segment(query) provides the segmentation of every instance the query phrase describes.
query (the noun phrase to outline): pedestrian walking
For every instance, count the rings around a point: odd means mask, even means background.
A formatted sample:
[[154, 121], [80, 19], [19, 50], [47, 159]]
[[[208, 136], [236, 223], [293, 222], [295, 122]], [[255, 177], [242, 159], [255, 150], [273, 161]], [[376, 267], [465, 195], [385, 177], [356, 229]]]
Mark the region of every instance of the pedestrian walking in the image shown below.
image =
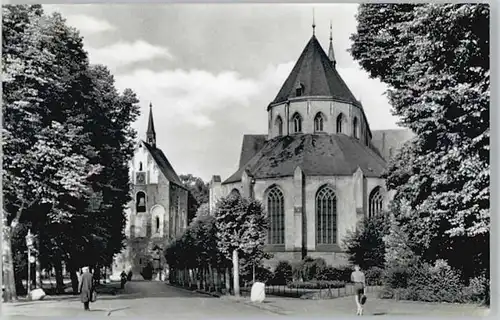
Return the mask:
[[121, 280], [121, 289], [124, 289], [124, 286], [127, 281], [127, 275], [124, 270], [123, 270], [120, 276]]
[[80, 283], [79, 288], [81, 299], [81, 301], [84, 305], [84, 309], [86, 310], [90, 310], [89, 306], [90, 302], [94, 302], [95, 300], [95, 290], [92, 273], [90, 273], [89, 268], [90, 267], [84, 267], [83, 270], [83, 274], [82, 274]]
[[354, 286], [355, 296], [355, 300], [357, 307], [357, 315], [362, 315], [363, 313], [363, 306], [366, 301], [366, 297], [364, 293], [364, 290], [366, 285], [365, 278], [365, 274], [360, 270], [360, 266], [358, 265], [354, 265], [354, 270], [351, 275], [351, 281], [353, 282]]

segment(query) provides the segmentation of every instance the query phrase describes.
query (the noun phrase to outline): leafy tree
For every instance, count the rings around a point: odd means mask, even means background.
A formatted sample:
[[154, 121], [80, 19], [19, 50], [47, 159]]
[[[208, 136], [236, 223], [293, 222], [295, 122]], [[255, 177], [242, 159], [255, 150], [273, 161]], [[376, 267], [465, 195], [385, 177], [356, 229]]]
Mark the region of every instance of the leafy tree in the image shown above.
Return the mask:
[[[4, 159], [3, 173], [4, 199], [4, 268], [6, 283], [6, 300], [16, 300], [15, 282], [12, 261], [12, 237], [20, 223], [30, 225], [37, 236], [37, 246], [40, 251], [40, 260], [46, 267], [55, 266], [59, 285], [62, 285], [62, 260], [73, 272], [73, 280], [77, 280], [74, 272], [78, 266], [94, 262], [102, 264], [110, 263], [113, 254], [121, 249], [124, 205], [128, 200], [128, 169], [125, 164], [131, 155], [132, 143], [135, 133], [129, 125], [138, 115], [135, 95], [128, 89], [119, 97], [115, 92], [111, 75], [104, 67], [90, 68], [81, 37], [76, 30], [67, 26], [60, 14], [44, 15], [41, 6], [3, 6], [3, 47], [2, 65], [3, 69]], [[87, 208], [92, 197], [96, 192], [101, 195], [102, 211], [98, 214]], [[95, 257], [95, 261], [81, 261], [80, 256]]]
[[444, 258], [470, 276], [489, 266], [489, 230], [490, 224], [489, 181], [489, 91], [489, 26], [490, 16], [488, 4], [364, 4], [359, 7], [357, 32], [352, 37], [351, 54], [372, 77], [378, 78], [389, 86], [388, 95], [394, 114], [400, 117], [401, 123], [417, 135], [400, 153], [389, 167], [386, 176], [388, 187], [396, 191], [395, 201], [407, 201], [413, 212], [405, 217], [398, 216], [402, 227], [415, 245], [417, 253], [427, 260]]
[[239, 256], [240, 252], [248, 255], [255, 254], [263, 251], [268, 223], [262, 204], [256, 200], [243, 198], [240, 196], [229, 196], [220, 199], [216, 206], [215, 213], [215, 224], [217, 232], [217, 245], [219, 250], [230, 260], [232, 256], [233, 268], [234, 291], [236, 296], [239, 296]]
[[193, 176], [192, 174], [186, 174], [179, 177], [184, 186], [189, 190], [188, 201], [188, 221], [191, 221], [195, 216], [200, 206], [204, 204], [209, 202], [209, 184], [203, 181], [201, 178]]
[[374, 267], [384, 268], [385, 245], [383, 239], [383, 237], [389, 232], [389, 220], [386, 214], [382, 214], [369, 218], [365, 218], [361, 220], [357, 229], [347, 234], [346, 238], [344, 240], [349, 257], [349, 261], [354, 264], [358, 264], [364, 270]]

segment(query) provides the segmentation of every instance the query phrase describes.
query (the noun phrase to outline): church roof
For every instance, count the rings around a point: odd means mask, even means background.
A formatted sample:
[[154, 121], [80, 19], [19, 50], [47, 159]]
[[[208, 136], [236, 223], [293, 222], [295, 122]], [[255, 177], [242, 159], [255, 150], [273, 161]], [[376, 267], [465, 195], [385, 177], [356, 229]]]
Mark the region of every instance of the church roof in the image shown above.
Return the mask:
[[240, 168], [248, 162], [264, 145], [266, 143], [267, 135], [258, 135], [252, 134], [254, 135], [244, 135], [243, 139], [242, 148], [240, 156], [240, 160], [239, 167]]
[[386, 130], [376, 130], [372, 131], [372, 138], [371, 142], [375, 148], [379, 151], [382, 156], [387, 160], [398, 150], [403, 146], [403, 144], [415, 136], [415, 135], [411, 130], [407, 129], [390, 129]]
[[[366, 177], [380, 177], [386, 166], [385, 160], [373, 150], [354, 138], [343, 134], [301, 134], [296, 135], [277, 137], [271, 140], [266, 141], [262, 148], [244, 165], [240, 167], [238, 171], [228, 178], [223, 184], [241, 181], [243, 171], [248, 170], [249, 174], [257, 179], [292, 176], [296, 167], [300, 167], [307, 176], [331, 176], [352, 175], [360, 167]], [[247, 142], [256, 138], [247, 138]], [[241, 158], [240, 162], [245, 161]]]
[[174, 183], [183, 188], [184, 188], [183, 184], [170, 163], [164, 154], [161, 149], [152, 146], [143, 140], [142, 142], [148, 150], [151, 155], [165, 177], [169, 181]]
[[302, 52], [299, 58], [275, 99], [270, 104], [281, 103], [296, 97], [296, 89], [301, 83], [303, 86], [303, 96], [327, 97], [348, 103], [351, 103], [361, 108], [361, 106], [338, 73], [327, 55], [314, 35], [313, 35]]

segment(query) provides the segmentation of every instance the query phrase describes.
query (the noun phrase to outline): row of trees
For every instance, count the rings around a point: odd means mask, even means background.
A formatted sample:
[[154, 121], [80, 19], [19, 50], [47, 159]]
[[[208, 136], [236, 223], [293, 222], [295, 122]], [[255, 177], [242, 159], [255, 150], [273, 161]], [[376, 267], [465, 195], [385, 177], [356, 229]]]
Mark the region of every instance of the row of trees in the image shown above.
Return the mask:
[[[239, 267], [244, 260], [244, 265], [258, 265], [265, 256], [263, 249], [267, 232], [267, 217], [261, 204], [258, 200], [247, 199], [237, 195], [231, 195], [218, 201], [213, 215], [209, 214], [208, 205], [202, 205], [196, 216], [182, 236], [167, 247], [165, 251], [166, 260], [172, 271], [177, 270], [183, 270], [183, 276], [190, 278], [189, 274], [194, 274], [195, 281], [189, 279], [185, 282], [203, 281], [209, 274], [212, 278], [215, 270], [219, 276], [224, 276], [226, 285], [229, 286], [230, 280], [229, 270], [233, 267], [233, 284], [235, 295], [239, 295], [240, 272]], [[176, 272], [171, 272], [172, 276]]]
[[489, 144], [490, 130], [489, 112], [490, 94], [489, 33], [490, 13], [488, 4], [364, 4], [359, 7], [357, 32], [352, 35], [351, 54], [373, 78], [378, 78], [388, 86], [387, 93], [395, 115], [399, 117], [402, 125], [410, 129], [416, 134], [390, 162], [385, 176], [388, 188], [396, 191], [389, 222], [376, 229], [366, 226], [373, 234], [364, 236], [358, 233], [358, 244], [353, 247], [353, 254], [363, 252], [360, 242], [373, 248], [369, 256], [357, 259], [404, 267], [415, 258], [431, 265], [443, 259], [466, 280], [483, 275], [489, 278], [490, 190]]
[[110, 266], [114, 254], [121, 251], [124, 237], [123, 228], [125, 223], [124, 208], [129, 199], [128, 162], [131, 158], [136, 134], [130, 125], [139, 115], [136, 95], [129, 89], [119, 93], [115, 87], [113, 77], [104, 65], [90, 65], [79, 31], [69, 27], [58, 12], [47, 16], [40, 5], [8, 5], [2, 7], [3, 39], [2, 45], [3, 127], [3, 254], [5, 301], [16, 299], [16, 285], [22, 280], [13, 276], [21, 261], [13, 261], [13, 252], [20, 252], [19, 259], [23, 258], [24, 238], [28, 228], [35, 234], [40, 268], [56, 269], [58, 289], [63, 290], [62, 263], [72, 273], [73, 286], [77, 285], [76, 270], [83, 265]]

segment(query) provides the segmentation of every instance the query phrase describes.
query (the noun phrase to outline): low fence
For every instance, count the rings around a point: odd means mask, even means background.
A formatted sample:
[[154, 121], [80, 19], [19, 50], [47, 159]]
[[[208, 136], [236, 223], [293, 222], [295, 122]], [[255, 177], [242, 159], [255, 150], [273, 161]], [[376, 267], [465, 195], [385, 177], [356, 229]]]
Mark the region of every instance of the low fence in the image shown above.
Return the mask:
[[[169, 274], [169, 280], [170, 284], [192, 290], [199, 290], [204, 292], [224, 295], [225, 294], [234, 294], [232, 273], [230, 269], [216, 269], [208, 270], [171, 270]], [[292, 288], [287, 285], [266, 285], [265, 289], [266, 295], [296, 298], [314, 298], [325, 299], [355, 295], [354, 286], [348, 282], [344, 287], [330, 287], [318, 289], [301, 288], [297, 287]], [[243, 283], [240, 289], [241, 296], [249, 296], [251, 291], [251, 286], [245, 286]], [[368, 284], [365, 289], [365, 293], [372, 293], [377, 291], [382, 287]]]

